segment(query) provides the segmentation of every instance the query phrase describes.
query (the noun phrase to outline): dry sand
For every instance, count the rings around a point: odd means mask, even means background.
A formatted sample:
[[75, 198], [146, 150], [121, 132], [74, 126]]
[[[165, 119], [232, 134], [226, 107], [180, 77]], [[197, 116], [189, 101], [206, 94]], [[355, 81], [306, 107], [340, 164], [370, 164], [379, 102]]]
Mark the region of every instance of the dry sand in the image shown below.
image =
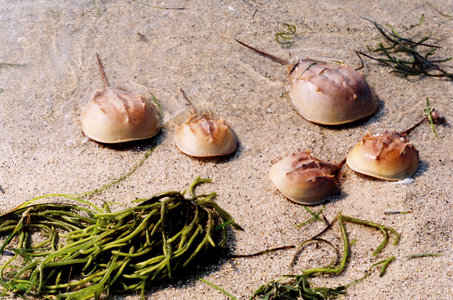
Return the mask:
[[[294, 226], [310, 217], [304, 208], [288, 201], [274, 189], [266, 174], [273, 161], [299, 150], [311, 150], [314, 156], [331, 161], [340, 161], [357, 141], [367, 132], [378, 133], [387, 129], [404, 130], [421, 117], [426, 97], [453, 123], [453, 81], [417, 77], [405, 79], [388, 73], [388, 69], [368, 60], [363, 72], [380, 101], [379, 113], [361, 123], [336, 129], [311, 124], [299, 116], [284, 97], [286, 72], [281, 66], [258, 56], [237, 44], [234, 37], [292, 61], [307, 57], [342, 61], [353, 66], [360, 65], [354, 51], [376, 43], [380, 37], [373, 25], [359, 17], [365, 17], [403, 29], [417, 23], [424, 13], [424, 24], [414, 32], [430, 34], [441, 49], [436, 53], [440, 58], [453, 54], [453, 19], [435, 10], [430, 4], [453, 16], [453, 1], [341, 1], [312, 0], [274, 1], [257, 0], [195, 1], [144, 1], [151, 4], [186, 8], [182, 10], [159, 10], [127, 0], [117, 1], [4, 1], [0, 2], [0, 62], [26, 64], [22, 67], [0, 67], [0, 160], [0, 210], [5, 211], [34, 196], [57, 192], [77, 193], [91, 190], [122, 175], [141, 158], [153, 141], [122, 147], [104, 147], [87, 139], [80, 130], [79, 109], [102, 84], [95, 58], [96, 50], [100, 53], [110, 82], [141, 93], [153, 92], [161, 102], [168, 123], [155, 141], [158, 145], [144, 165], [125, 181], [94, 197], [91, 201], [114, 200], [129, 204], [131, 200], [164, 191], [184, 188], [198, 175], [214, 179], [204, 190], [218, 192], [217, 202], [232, 214], [246, 231], [235, 233], [229, 245], [235, 253], [250, 253], [270, 247], [297, 244], [316, 233], [322, 228], [322, 223], [313, 223], [299, 230]], [[367, 279], [348, 289], [347, 299], [453, 299], [452, 211], [453, 143], [451, 126], [437, 126], [437, 140], [428, 125], [423, 125], [409, 136], [420, 154], [421, 164], [412, 184], [400, 185], [359, 175], [344, 167], [342, 173], [342, 193], [329, 199], [325, 208], [326, 218], [331, 219], [339, 213], [392, 226], [403, 235], [397, 247], [389, 245], [379, 257], [371, 258], [372, 249], [380, 242], [381, 235], [374, 230], [348, 225], [349, 238], [358, 240], [353, 245], [350, 263], [345, 272], [335, 278], [315, 280], [316, 284], [340, 285], [360, 277], [373, 262], [395, 255], [396, 259], [381, 279], [376, 271]], [[255, 258], [224, 261], [197, 275], [222, 287], [239, 298], [245, 299], [260, 285], [281, 275], [326, 263], [333, 254], [323, 248], [308, 247], [293, 271], [288, 266], [295, 251], [280, 252]], [[222, 160], [201, 161], [184, 156], [172, 145], [175, 127], [189, 114], [178, 89], [183, 88], [198, 108], [228, 120], [240, 138], [240, 147], [234, 156]], [[192, 277], [174, 284], [156, 287], [147, 294], [154, 299], [226, 299], [223, 294]], [[291, 48], [283, 48], [274, 41], [274, 34], [282, 29], [285, 22], [297, 26], [297, 35]], [[438, 251], [442, 256], [407, 260], [406, 255]], [[336, 228], [326, 236], [341, 247]], [[406, 215], [384, 215], [384, 211], [410, 211], [414, 212]], [[137, 295], [126, 295], [114, 299], [138, 299]]]

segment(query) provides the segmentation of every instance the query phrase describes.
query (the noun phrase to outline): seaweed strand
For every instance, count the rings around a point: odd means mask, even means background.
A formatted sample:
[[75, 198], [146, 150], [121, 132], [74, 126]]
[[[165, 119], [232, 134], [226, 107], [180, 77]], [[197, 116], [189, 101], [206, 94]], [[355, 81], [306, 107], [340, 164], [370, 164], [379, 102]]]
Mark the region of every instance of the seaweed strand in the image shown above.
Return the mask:
[[0, 235], [6, 238], [1, 250], [12, 250], [11, 256], [0, 269], [0, 285], [13, 294], [62, 299], [78, 299], [99, 298], [102, 294], [140, 291], [143, 299], [146, 286], [156, 280], [171, 279], [184, 268], [202, 261], [198, 259], [209, 252], [224, 246], [229, 225], [238, 226], [227, 212], [221, 209], [213, 200], [215, 194], [195, 194], [196, 185], [210, 181], [199, 177], [189, 188], [188, 198], [179, 192], [167, 192], [142, 201], [133, 207], [124, 209], [118, 212], [111, 212], [107, 204], [101, 208], [90, 204], [92, 209], [83, 208], [89, 203], [85, 200], [62, 194], [73, 201], [79, 202], [81, 206], [69, 204], [55, 203], [22, 205], [0, 216]]
[[351, 243], [347, 233], [345, 223], [353, 223], [377, 229], [384, 235], [384, 239], [373, 253], [374, 256], [381, 252], [386, 246], [389, 238], [389, 232], [395, 235], [394, 246], [399, 242], [399, 235], [393, 228], [383, 225], [338, 214], [331, 223], [327, 222], [329, 226], [319, 234], [315, 235], [318, 237], [325, 233], [334, 222], [338, 222], [343, 243], [343, 254], [338, 265], [337, 260], [340, 256], [336, 248], [331, 242], [318, 238], [305, 240], [297, 249], [292, 264], [301, 252], [304, 246], [310, 243], [317, 242], [325, 243], [334, 249], [336, 256], [327, 266], [320, 268], [315, 268], [301, 271], [301, 274], [286, 275], [282, 278], [271, 281], [259, 287], [249, 299], [320, 299], [332, 299], [344, 294], [348, 286], [358, 283], [369, 275], [372, 268], [381, 265], [380, 276], [384, 275], [387, 268], [390, 263], [395, 260], [394, 256], [376, 263], [371, 266], [364, 276], [348, 284], [339, 286], [334, 288], [330, 287], [313, 287], [308, 279], [315, 276], [328, 275], [337, 275], [343, 272], [350, 257], [350, 247]]
[[[403, 77], [424, 75], [428, 77], [453, 79], [453, 74], [442, 68], [439, 64], [449, 61], [453, 58], [451, 57], [440, 59], [430, 59], [440, 47], [432, 44], [426, 43], [431, 37], [422, 37], [419, 41], [415, 41], [411, 38], [403, 37], [392, 25], [387, 25], [390, 30], [383, 27], [376, 22], [365, 18], [362, 18], [372, 23], [381, 35], [387, 41], [388, 46], [381, 42], [377, 43], [377, 48], [368, 47], [368, 52], [375, 53], [379, 56], [375, 56], [359, 51], [355, 51], [361, 61], [361, 66], [359, 69], [363, 67], [363, 61], [361, 56], [377, 61], [391, 68], [391, 73], [395, 73], [403, 76]], [[420, 46], [424, 49], [419, 51]]]

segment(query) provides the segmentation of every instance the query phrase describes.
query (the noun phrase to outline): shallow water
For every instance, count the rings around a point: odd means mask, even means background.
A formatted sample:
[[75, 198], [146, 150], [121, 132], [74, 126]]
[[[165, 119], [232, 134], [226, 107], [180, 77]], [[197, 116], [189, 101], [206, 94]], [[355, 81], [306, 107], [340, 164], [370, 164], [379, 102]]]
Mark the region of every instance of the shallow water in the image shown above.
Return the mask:
[[[442, 15], [426, 2], [384, 0], [374, 4], [363, 1], [276, 1], [159, 1], [148, 4], [186, 8], [182, 10], [164, 10], [151, 8], [132, 1], [0, 1], [0, 63], [25, 64], [17, 67], [0, 66], [0, 185], [4, 191], [0, 196], [0, 209], [6, 211], [35, 196], [57, 192], [77, 193], [91, 190], [122, 175], [141, 158], [149, 142], [123, 148], [105, 147], [88, 140], [82, 133], [79, 118], [80, 108], [102, 84], [95, 58], [96, 51], [101, 55], [109, 82], [143, 94], [153, 93], [161, 103], [168, 123], [158, 138], [158, 146], [142, 167], [121, 184], [94, 197], [91, 201], [114, 200], [129, 204], [131, 200], [169, 190], [182, 189], [198, 175], [214, 179], [206, 190], [219, 192], [217, 200], [246, 230], [237, 233], [230, 246], [238, 253], [251, 253], [270, 247], [299, 243], [318, 232], [323, 224], [312, 224], [300, 230], [294, 226], [310, 217], [304, 208], [286, 200], [273, 187], [266, 173], [273, 162], [296, 151], [308, 150], [321, 159], [339, 162], [366, 132], [377, 133], [390, 129], [401, 131], [415, 123], [422, 115], [426, 96], [451, 124], [453, 86], [451, 81], [422, 78], [405, 79], [389, 74], [386, 68], [367, 60], [363, 72], [381, 104], [377, 114], [363, 122], [338, 129], [311, 124], [300, 117], [284, 97], [286, 82], [286, 69], [257, 55], [235, 43], [236, 38], [291, 61], [307, 57], [341, 61], [356, 67], [360, 64], [354, 52], [375, 44], [381, 38], [372, 24], [359, 17], [364, 17], [403, 28], [416, 23], [424, 13], [424, 22], [414, 33], [431, 34], [433, 42], [443, 47], [436, 53], [443, 58], [453, 54], [453, 19]], [[392, 226], [402, 233], [403, 239], [397, 247], [389, 246], [380, 257], [371, 260], [371, 249], [380, 242], [379, 233], [353, 226], [347, 228], [358, 242], [353, 245], [351, 264], [342, 276], [316, 281], [334, 286], [359, 278], [371, 263], [394, 255], [398, 257], [381, 279], [375, 274], [349, 289], [348, 299], [447, 299], [452, 288], [452, 216], [453, 136], [451, 126], [437, 126], [438, 140], [426, 124], [409, 136], [421, 157], [421, 164], [412, 184], [394, 184], [358, 175], [344, 166], [342, 173], [342, 194], [329, 199], [325, 209], [326, 216], [331, 219], [340, 211], [347, 215]], [[233, 157], [223, 160], [201, 161], [184, 156], [173, 145], [173, 130], [190, 114], [178, 89], [183, 88], [198, 108], [228, 121], [239, 137], [240, 147]], [[287, 251], [251, 259], [239, 259], [222, 263], [199, 275], [240, 298], [247, 298], [259, 285], [289, 272], [298, 272], [287, 268], [294, 252]], [[151, 290], [149, 296], [158, 299], [224, 299], [221, 293], [191, 277], [169, 286], [159, 286]], [[284, 29], [283, 23], [295, 24], [297, 34], [291, 47], [282, 47], [274, 41], [274, 34]], [[306, 251], [300, 267], [309, 267], [323, 259], [328, 260], [330, 254]], [[446, 14], [453, 15], [453, 0], [428, 2]], [[444, 256], [409, 260], [403, 256], [426, 252], [441, 252]], [[414, 211], [410, 214], [385, 216], [384, 211]], [[139, 299], [136, 295], [115, 296], [119, 299]]]

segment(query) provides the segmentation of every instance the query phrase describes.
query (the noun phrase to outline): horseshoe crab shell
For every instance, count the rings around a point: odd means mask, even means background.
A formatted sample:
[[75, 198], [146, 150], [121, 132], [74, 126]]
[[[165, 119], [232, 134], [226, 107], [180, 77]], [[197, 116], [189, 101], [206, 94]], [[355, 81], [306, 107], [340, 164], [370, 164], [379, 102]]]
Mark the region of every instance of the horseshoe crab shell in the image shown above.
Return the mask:
[[177, 129], [175, 136], [175, 145], [184, 153], [193, 157], [211, 157], [227, 155], [232, 153], [236, 150], [238, 142], [236, 134], [225, 121], [212, 119], [207, 116], [199, 114], [196, 114], [191, 117]]
[[271, 180], [280, 192], [290, 200], [300, 204], [314, 205], [322, 202], [324, 198], [339, 191], [334, 174], [338, 170], [338, 166], [320, 160], [311, 156], [309, 152], [301, 152], [284, 158], [275, 164], [270, 168], [269, 175]]
[[419, 164], [419, 159], [418, 152], [406, 137], [396, 132], [386, 132], [381, 135], [371, 135], [367, 134], [349, 153], [346, 160], [347, 165], [356, 172], [381, 179], [394, 181], [403, 179], [412, 175], [417, 171]]
[[125, 89], [120, 87], [105, 87], [105, 89], [96, 91], [90, 101], [82, 107], [81, 112], [82, 129], [88, 137], [96, 141], [103, 143], [118, 143], [149, 138], [157, 134], [161, 127], [161, 122], [159, 113], [155, 105], [150, 101], [141, 96], [136, 95]]
[[309, 121], [324, 125], [339, 125], [355, 121], [371, 115], [378, 109], [378, 101], [372, 94], [371, 90], [364, 78], [362, 74], [352, 68], [340, 65], [305, 59], [298, 62], [289, 73], [288, 80], [290, 84], [288, 96], [297, 112], [303, 117]]
[[359, 120], [372, 114], [378, 109], [378, 100], [373, 96], [369, 87], [362, 74], [355, 70], [349, 67], [307, 59], [301, 60], [294, 66], [288, 61], [265, 52], [244, 43], [236, 39], [238, 43], [252, 50], [261, 55], [287, 67], [289, 72], [288, 79], [290, 84], [288, 96], [296, 110], [303, 117], [309, 121], [324, 125], [339, 125]]

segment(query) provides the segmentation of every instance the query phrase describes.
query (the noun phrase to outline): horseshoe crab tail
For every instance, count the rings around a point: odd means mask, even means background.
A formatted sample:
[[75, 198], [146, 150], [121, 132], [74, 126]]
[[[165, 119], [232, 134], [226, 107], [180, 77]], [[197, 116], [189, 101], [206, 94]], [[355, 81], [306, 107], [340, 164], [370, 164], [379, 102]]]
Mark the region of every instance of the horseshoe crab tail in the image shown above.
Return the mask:
[[344, 158], [341, 162], [337, 164], [337, 173], [339, 171], [346, 162], [346, 158]]
[[250, 49], [263, 56], [272, 60], [273, 61], [285, 66], [290, 70], [293, 68], [292, 64], [288, 61], [286, 60], [267, 53], [260, 50], [244, 43], [244, 42], [235, 39], [238, 43]]
[[98, 53], [96, 51], [96, 55], [97, 61], [102, 78], [104, 84], [104, 88], [110, 87], [109, 86], [109, 85], [103, 68], [101, 60]]
[[195, 107], [191, 101], [187, 96], [185, 92], [181, 87], [180, 90], [181, 94], [182, 92], [183, 97], [187, 102], [190, 105], [191, 109], [193, 115], [197, 115], [198, 113]]

